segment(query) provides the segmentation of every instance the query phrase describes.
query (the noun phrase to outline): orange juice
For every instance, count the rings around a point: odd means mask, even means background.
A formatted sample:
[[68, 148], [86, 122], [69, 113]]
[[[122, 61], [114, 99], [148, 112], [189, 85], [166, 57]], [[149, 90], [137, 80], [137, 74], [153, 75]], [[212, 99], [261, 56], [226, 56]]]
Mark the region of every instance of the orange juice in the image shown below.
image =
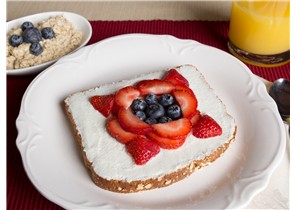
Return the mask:
[[232, 5], [232, 13], [230, 22], [229, 37], [230, 41], [238, 48], [244, 51], [260, 55], [270, 55], [277, 54], [289, 51], [290, 47], [290, 4], [289, 0], [257, 1], [249, 0], [247, 1], [234, 1]]

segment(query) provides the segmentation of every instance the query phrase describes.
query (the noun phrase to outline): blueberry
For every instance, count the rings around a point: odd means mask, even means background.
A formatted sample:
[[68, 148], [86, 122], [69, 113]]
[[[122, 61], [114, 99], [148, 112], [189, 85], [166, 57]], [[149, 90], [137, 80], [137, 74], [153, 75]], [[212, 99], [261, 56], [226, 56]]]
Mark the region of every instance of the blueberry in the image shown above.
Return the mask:
[[145, 109], [147, 105], [146, 102], [142, 99], [136, 99], [132, 102], [131, 107], [133, 111], [141, 110], [140, 111], [146, 110]]
[[174, 104], [170, 106], [169, 106], [166, 111], [168, 116], [169, 117], [175, 120], [175, 119], [179, 119], [182, 115], [181, 109], [180, 106], [179, 106], [175, 104]]
[[36, 56], [40, 55], [42, 53], [43, 49], [43, 47], [39, 44], [41, 43], [32, 43], [30, 47], [30, 53]]
[[136, 116], [141, 120], [144, 121], [146, 118], [146, 114], [142, 111], [135, 111], [134, 114]]
[[146, 109], [146, 113], [147, 117], [149, 117], [157, 119], [163, 116], [164, 116], [165, 112], [164, 107], [161, 105], [157, 103], [153, 103], [155, 104], [149, 104]]
[[46, 27], [42, 29], [41, 32], [43, 38], [46, 39], [50, 39], [54, 38], [55, 34], [52, 28], [48, 27]]
[[25, 30], [30, 28], [34, 28], [34, 26], [32, 22], [27, 21], [23, 23], [22, 23], [21, 27], [22, 31], [26, 31]]
[[29, 43], [36, 43], [42, 40], [42, 35], [40, 31], [36, 28], [30, 28], [28, 29], [27, 29], [22, 33], [23, 39], [24, 42]]
[[165, 116], [161, 117], [160, 117], [158, 121], [160, 123], [164, 123], [172, 121], [173, 120], [169, 117]]
[[16, 47], [23, 43], [23, 39], [22, 36], [18, 35], [14, 35], [10, 36], [9, 40], [9, 44], [14, 47]]
[[173, 104], [174, 102], [174, 97], [172, 95], [168, 94], [164, 94], [162, 95], [161, 95], [159, 99], [159, 103], [164, 106], [168, 106]]
[[148, 124], [156, 124], [157, 122], [157, 120], [153, 118], [148, 118], [144, 121]]
[[147, 104], [158, 103], [157, 96], [154, 94], [148, 94], [145, 98], [145, 100]]

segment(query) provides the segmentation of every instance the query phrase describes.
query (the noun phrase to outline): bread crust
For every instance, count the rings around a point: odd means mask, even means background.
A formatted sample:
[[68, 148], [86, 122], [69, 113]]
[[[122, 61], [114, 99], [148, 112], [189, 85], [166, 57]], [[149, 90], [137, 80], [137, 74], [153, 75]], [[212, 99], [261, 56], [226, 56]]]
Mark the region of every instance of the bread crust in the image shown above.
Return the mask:
[[[73, 129], [74, 134], [80, 150], [83, 160], [84, 164], [88, 170], [91, 177], [94, 183], [99, 187], [106, 190], [114, 192], [123, 193], [133, 193], [148, 190], [165, 187], [173, 184], [189, 176], [194, 172], [210, 164], [223, 155], [223, 154], [233, 142], [234, 142], [237, 130], [236, 124], [234, 130], [231, 140], [230, 138], [226, 143], [214, 150], [214, 152], [204, 158], [200, 160], [192, 160], [188, 165], [173, 172], [157, 178], [152, 178], [145, 180], [138, 180], [129, 182], [124, 180], [115, 180], [113, 179], [109, 180], [104, 178], [100, 176], [95, 172], [91, 162], [88, 159], [82, 143], [82, 138], [76, 126], [75, 122], [71, 113], [69, 110], [69, 106], [65, 99], [64, 104], [65, 111]], [[220, 101], [222, 100], [217, 97]]]

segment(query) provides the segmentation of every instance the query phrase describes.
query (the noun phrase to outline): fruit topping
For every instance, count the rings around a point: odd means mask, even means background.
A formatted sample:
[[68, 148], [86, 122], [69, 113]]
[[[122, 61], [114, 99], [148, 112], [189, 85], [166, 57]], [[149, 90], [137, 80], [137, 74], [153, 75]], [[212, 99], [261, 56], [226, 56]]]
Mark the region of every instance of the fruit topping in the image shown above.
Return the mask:
[[218, 123], [212, 118], [208, 115], [203, 115], [198, 121], [195, 125], [192, 130], [193, 135], [198, 138], [208, 138], [218, 136], [222, 134], [222, 129]]
[[137, 138], [139, 136], [135, 134], [124, 130], [120, 125], [118, 121], [115, 117], [110, 117], [107, 122], [107, 129], [111, 136], [120, 142], [124, 144], [128, 142]]
[[120, 124], [124, 130], [135, 133], [136, 134], [144, 134], [152, 130], [152, 129], [149, 124], [146, 123], [142, 121], [132, 113], [131, 109], [129, 109], [121, 108], [118, 113], [118, 119]]
[[198, 103], [197, 99], [193, 95], [186, 91], [182, 90], [174, 90], [173, 93], [176, 99], [180, 106], [182, 111], [183, 117], [188, 118], [192, 117], [192, 116], [195, 112], [197, 108], [198, 104]]
[[149, 161], [152, 157], [156, 156], [160, 151], [160, 148], [158, 144], [157, 144], [153, 141], [146, 138], [142, 138], [142, 137], [131, 141], [126, 144], [126, 148], [128, 152], [133, 158], [136, 164], [138, 165], [142, 165]]
[[176, 69], [172, 69], [170, 70], [169, 70], [163, 79], [164, 81], [168, 81], [175, 85], [180, 85], [184, 86], [189, 87], [189, 83], [186, 78], [185, 78], [179, 73], [178, 72]]
[[149, 104], [146, 109], [146, 113], [147, 117], [157, 119], [163, 116], [164, 116], [165, 112], [164, 108], [161, 104], [155, 103], [153, 104]]
[[183, 145], [184, 141], [185, 143], [186, 136], [182, 136], [178, 138], [174, 139], [162, 137], [156, 134], [151, 132], [152, 133], [147, 134], [149, 138], [157, 143], [161, 148], [166, 149], [176, 149]]
[[169, 106], [167, 109], [167, 116], [172, 119], [174, 120], [178, 119], [182, 117], [182, 113], [181, 109], [179, 105], [174, 104], [174, 105]]
[[143, 165], [153, 157], [160, 152], [160, 147], [164, 149], [176, 149], [182, 146], [190, 132], [198, 138], [206, 138], [221, 135], [222, 130], [218, 123], [208, 115], [202, 115], [198, 109], [198, 102], [194, 93], [189, 87], [188, 81], [173, 68], [166, 75], [163, 80], [157, 79], [140, 81], [134, 86], [127, 86], [117, 91], [117, 93], [111, 95], [95, 96], [91, 97], [90, 101], [94, 108], [100, 112], [106, 117], [110, 117], [107, 121], [107, 129], [111, 136], [120, 142], [126, 145], [127, 151], [133, 158], [136, 164]]
[[198, 122], [201, 117], [201, 114], [199, 110], [196, 110], [196, 111], [192, 116], [190, 119], [190, 120], [192, 124], [193, 127], [197, 122]]
[[43, 38], [46, 39], [50, 39], [54, 38], [55, 34], [52, 28], [48, 27], [46, 27], [42, 29], [41, 32]]
[[9, 40], [9, 44], [14, 47], [16, 47], [23, 43], [23, 39], [22, 36], [14, 34], [15, 35], [10, 36]]
[[169, 138], [175, 138], [188, 135], [191, 130], [192, 125], [191, 124], [190, 120], [189, 120], [186, 118], [182, 118], [177, 120], [165, 123], [160, 123], [151, 125], [154, 130], [159, 136]]
[[133, 100], [137, 98], [140, 94], [140, 93], [137, 88], [136, 88], [133, 86], [128, 86], [121, 89], [116, 93], [115, 100], [117, 104], [118, 105], [125, 108], [126, 110], [132, 104]]
[[55, 35], [55, 34], [52, 28], [48, 27], [46, 27], [40, 30], [34, 26], [32, 22], [27, 21], [22, 23], [21, 27], [22, 31], [22, 35], [18, 35], [14, 34], [9, 37], [9, 44], [14, 47], [17, 47], [23, 43], [23, 42], [31, 44], [29, 48], [29, 52], [33, 55], [37, 56], [41, 54], [43, 52], [43, 48], [40, 42], [42, 38], [47, 39], [52, 39]]
[[36, 28], [29, 28], [22, 32], [23, 41], [27, 43], [37, 43], [42, 40], [42, 35], [40, 31]]
[[34, 26], [32, 22], [26, 21], [27, 22], [23, 22], [21, 26], [22, 31], [26, 31], [25, 30], [30, 28], [34, 28]]
[[115, 96], [116, 95], [113, 94], [109, 95], [104, 95], [98, 96], [100, 95], [93, 96], [90, 98], [90, 102], [94, 108], [100, 112], [103, 116], [107, 117], [111, 114]]
[[158, 123], [156, 119], [154, 118], [150, 118], [152, 117], [148, 118], [144, 121], [148, 124], [149, 124], [149, 125]]
[[145, 100], [141, 99], [137, 98], [139, 99], [136, 99], [132, 102], [131, 107], [133, 111], [144, 111], [147, 106], [147, 104]]
[[40, 43], [33, 43], [31, 44], [29, 49], [31, 54], [36, 56], [40, 55], [43, 51], [43, 48]]
[[172, 121], [172, 119], [171, 118], [166, 116], [163, 116], [159, 118], [158, 122], [160, 123], [164, 123]]
[[145, 100], [147, 104], [158, 103], [157, 95], [153, 94], [148, 94], [147, 96], [146, 94]]
[[182, 90], [186, 91], [191, 94], [195, 97], [195, 95], [193, 91], [191, 91], [193, 90], [188, 87], [180, 85], [176, 85], [175, 88], [175, 90]]
[[146, 116], [145, 112], [138, 110], [139, 111], [135, 111], [134, 113], [135, 117], [136, 115], [140, 120], [145, 121], [146, 117]]
[[173, 104], [174, 102], [174, 97], [170, 94], [164, 94], [162, 95], [161, 95], [159, 99], [159, 103], [163, 106], [165, 106], [165, 107]]
[[137, 84], [138, 89], [142, 95], [151, 94], [160, 94], [169, 93], [174, 89], [174, 85], [172, 83], [165, 81], [163, 81], [159, 79], [155, 79], [151, 80], [145, 80]]

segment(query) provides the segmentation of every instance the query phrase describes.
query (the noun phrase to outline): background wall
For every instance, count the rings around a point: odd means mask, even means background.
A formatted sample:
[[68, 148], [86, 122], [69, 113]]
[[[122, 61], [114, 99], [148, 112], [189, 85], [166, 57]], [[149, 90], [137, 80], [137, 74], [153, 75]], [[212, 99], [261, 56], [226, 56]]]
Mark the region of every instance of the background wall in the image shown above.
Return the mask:
[[142, 1], [138, 0], [128, 1], [118, 1], [114, 0], [106, 1], [99, 0], [93, 1], [73, 1], [69, 0], [61, 1], [57, 0], [53, 1], [37, 0], [39, 1], [15, 0], [7, 0], [7, 20], [15, 19], [23, 16], [48, 11], [65, 11], [77, 13], [85, 17], [89, 20], [152, 20], [156, 19], [179, 20], [229, 20], [231, 9], [231, 1], [202, 1], [198, 0], [192, 1], [170, 1], [166, 0], [162, 1]]

